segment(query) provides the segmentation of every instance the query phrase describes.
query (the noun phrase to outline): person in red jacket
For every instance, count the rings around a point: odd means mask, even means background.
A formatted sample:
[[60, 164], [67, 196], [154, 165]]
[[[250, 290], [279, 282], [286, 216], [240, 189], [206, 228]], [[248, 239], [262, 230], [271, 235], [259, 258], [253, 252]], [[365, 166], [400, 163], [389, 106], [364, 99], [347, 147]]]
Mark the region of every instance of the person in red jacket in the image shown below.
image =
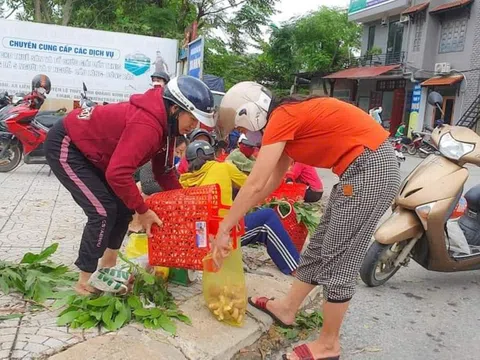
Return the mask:
[[112, 267], [116, 265], [117, 255], [135, 210], [139, 215], [139, 221], [149, 236], [153, 224], [161, 226], [162, 222], [154, 212], [148, 208], [135, 183], [133, 175], [135, 170], [151, 160], [154, 177], [164, 191], [181, 188], [174, 170], [175, 136], [189, 133], [201, 123], [213, 127], [215, 123], [213, 116], [214, 102], [212, 93], [202, 81], [189, 76], [181, 76], [171, 80], [167, 86], [150, 89], [144, 94], [131, 96], [128, 102], [74, 110], [50, 130], [45, 145], [47, 161], [53, 172], [88, 217], [81, 241], [78, 258], [75, 263], [81, 271], [75, 290], [82, 295], [96, 291], [87, 283], [91, 275], [97, 268]]
[[312, 203], [320, 201], [323, 195], [323, 184], [316, 170], [313, 166], [308, 165], [297, 162], [294, 162], [293, 164], [287, 172], [286, 177], [287, 182], [291, 181], [293, 182], [302, 183], [307, 185], [307, 189], [304, 197], [304, 201], [308, 203]]

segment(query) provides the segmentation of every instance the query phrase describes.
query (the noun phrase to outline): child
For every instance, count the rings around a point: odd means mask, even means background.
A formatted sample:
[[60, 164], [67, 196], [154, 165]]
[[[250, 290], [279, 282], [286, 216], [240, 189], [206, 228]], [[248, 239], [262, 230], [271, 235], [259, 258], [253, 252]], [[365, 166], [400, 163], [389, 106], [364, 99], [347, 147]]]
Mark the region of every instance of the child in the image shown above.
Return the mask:
[[[180, 182], [183, 187], [188, 187], [218, 184], [221, 189], [221, 200], [224, 205], [231, 206], [232, 202], [232, 184], [238, 187], [242, 186], [248, 177], [233, 165], [227, 162], [221, 163], [215, 161], [215, 149], [206, 141], [194, 141], [187, 147], [186, 156], [189, 166], [188, 173], [181, 175]], [[244, 246], [255, 243], [261, 243], [265, 245], [270, 256], [282, 273], [287, 274], [292, 274], [298, 266], [299, 254], [290, 237], [284, 228], [279, 218], [273, 209], [262, 209], [249, 214], [244, 218], [246, 231], [240, 242]]]
[[303, 183], [307, 185], [307, 189], [304, 197], [304, 201], [308, 203], [318, 202], [322, 198], [323, 194], [323, 184], [321, 180], [314, 167], [299, 163], [295, 162], [287, 173], [286, 176], [288, 182], [289, 180], [293, 182]]

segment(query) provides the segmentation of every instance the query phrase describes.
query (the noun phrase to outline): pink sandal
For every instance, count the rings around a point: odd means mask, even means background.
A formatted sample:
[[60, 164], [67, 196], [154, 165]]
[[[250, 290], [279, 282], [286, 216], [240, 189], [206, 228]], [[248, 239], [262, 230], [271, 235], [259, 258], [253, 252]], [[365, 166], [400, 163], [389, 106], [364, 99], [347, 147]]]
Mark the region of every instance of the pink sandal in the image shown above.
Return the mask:
[[[305, 344], [303, 344], [293, 349], [293, 353], [297, 356], [299, 360], [340, 360], [340, 356], [337, 356], [325, 358], [321, 358], [315, 359], [309, 347]], [[289, 360], [286, 354], [284, 354], [282, 358], [284, 360]]]
[[278, 317], [268, 310], [266, 306], [269, 301], [274, 300], [274, 298], [270, 298], [262, 297], [259, 298], [254, 302], [250, 296], [248, 299], [249, 304], [253, 306], [253, 307], [270, 316], [274, 321], [276, 323], [282, 327], [285, 328], [291, 328], [294, 326], [292, 325], [288, 325], [281, 321]]

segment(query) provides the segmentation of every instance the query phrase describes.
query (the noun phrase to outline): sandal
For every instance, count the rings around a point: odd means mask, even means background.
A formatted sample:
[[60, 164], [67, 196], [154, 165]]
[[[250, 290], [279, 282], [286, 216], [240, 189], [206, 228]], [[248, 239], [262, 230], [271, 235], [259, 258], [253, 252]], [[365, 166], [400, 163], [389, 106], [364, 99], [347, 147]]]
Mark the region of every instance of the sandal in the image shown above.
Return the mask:
[[274, 321], [276, 323], [282, 327], [285, 328], [291, 328], [294, 326], [286, 324], [282, 321], [275, 315], [267, 309], [267, 303], [272, 300], [274, 300], [274, 298], [270, 298], [262, 297], [259, 298], [254, 302], [250, 296], [248, 299], [248, 303], [258, 310], [270, 316]]
[[[305, 344], [303, 344], [293, 349], [293, 354], [295, 354], [299, 360], [340, 360], [340, 356], [336, 356], [324, 358], [319, 358], [315, 359], [309, 347]], [[289, 360], [286, 354], [285, 353], [282, 357], [283, 360]]]

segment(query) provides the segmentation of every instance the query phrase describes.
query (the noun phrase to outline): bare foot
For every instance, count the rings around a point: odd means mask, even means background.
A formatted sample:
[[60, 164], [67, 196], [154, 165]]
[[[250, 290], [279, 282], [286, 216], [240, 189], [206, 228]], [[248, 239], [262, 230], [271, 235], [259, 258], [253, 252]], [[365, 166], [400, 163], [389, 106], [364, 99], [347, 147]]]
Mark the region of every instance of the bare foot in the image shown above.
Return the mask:
[[[267, 310], [274, 314], [274, 315], [286, 325], [291, 325], [295, 322], [295, 318], [297, 309], [292, 309], [285, 303], [283, 299], [277, 299], [273, 300], [269, 300], [266, 305]], [[259, 297], [252, 297], [252, 300], [255, 304]]]
[[83, 296], [88, 296], [92, 295], [100, 293], [99, 292], [99, 291], [93, 287], [87, 284], [85, 284], [78, 282], [75, 287], [74, 289], [77, 294]]
[[[328, 345], [322, 342], [321, 337], [313, 342], [306, 344], [310, 350], [312, 354], [314, 359], [325, 359], [334, 358], [340, 355], [341, 350], [339, 341], [337, 340], [334, 345]], [[297, 360], [301, 359], [294, 353], [292, 353], [287, 356], [287, 360]]]

